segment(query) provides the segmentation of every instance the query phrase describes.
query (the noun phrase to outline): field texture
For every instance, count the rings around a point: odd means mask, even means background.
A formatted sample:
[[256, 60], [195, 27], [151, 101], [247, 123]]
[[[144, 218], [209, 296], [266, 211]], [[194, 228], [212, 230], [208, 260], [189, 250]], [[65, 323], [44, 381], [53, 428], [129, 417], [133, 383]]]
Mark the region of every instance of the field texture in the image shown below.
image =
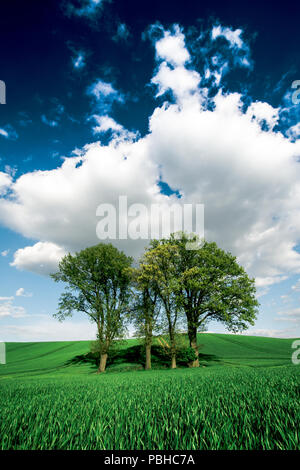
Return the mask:
[[134, 362], [128, 362], [137, 343], [133, 340], [123, 345], [123, 350], [110, 365], [105, 375], [97, 376], [95, 364], [85, 359], [90, 344], [85, 342], [8, 344], [8, 364], [0, 367], [0, 449], [148, 449], [152, 450], [169, 449], [179, 450], [202, 449], [300, 449], [300, 367], [291, 363], [291, 340], [286, 340], [230, 335], [200, 334], [202, 366], [198, 369], [156, 370], [151, 371], [135, 370], [142, 366]]

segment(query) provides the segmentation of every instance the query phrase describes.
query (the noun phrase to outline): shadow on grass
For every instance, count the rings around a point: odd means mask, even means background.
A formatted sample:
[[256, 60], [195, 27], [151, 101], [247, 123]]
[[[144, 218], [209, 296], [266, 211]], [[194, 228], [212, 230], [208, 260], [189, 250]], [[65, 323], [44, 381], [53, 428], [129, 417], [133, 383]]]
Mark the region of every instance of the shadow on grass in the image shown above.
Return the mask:
[[[145, 363], [145, 348], [141, 345], [136, 345], [130, 347], [111, 351], [107, 361], [107, 371], [143, 370]], [[152, 369], [166, 369], [170, 367], [170, 357], [161, 346], [156, 345], [152, 345], [151, 352], [151, 359]], [[99, 358], [97, 354], [90, 352], [85, 354], [76, 356], [68, 361], [67, 361], [66, 365], [83, 364], [90, 364], [92, 368], [96, 370], [99, 365]], [[204, 354], [199, 352], [199, 359], [200, 365], [207, 367], [217, 363], [221, 362], [219, 358], [212, 354]], [[177, 360], [177, 367], [188, 367], [188, 364], [185, 359], [181, 358], [179, 353]]]

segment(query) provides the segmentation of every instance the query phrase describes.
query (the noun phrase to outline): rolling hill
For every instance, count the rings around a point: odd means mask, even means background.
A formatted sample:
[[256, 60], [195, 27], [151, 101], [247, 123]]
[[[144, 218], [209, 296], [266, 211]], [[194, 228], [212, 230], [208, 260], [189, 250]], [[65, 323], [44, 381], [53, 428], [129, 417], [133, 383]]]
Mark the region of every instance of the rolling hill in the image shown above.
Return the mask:
[[[90, 341], [67, 341], [65, 342], [48, 342], [6, 343], [7, 353], [7, 365], [0, 365], [0, 378], [57, 374], [77, 375], [88, 374], [96, 372], [96, 365], [88, 357]], [[198, 342], [200, 346], [200, 356], [201, 364], [205, 366], [265, 367], [286, 366], [291, 364], [292, 345], [293, 339], [282, 339], [226, 334], [203, 333], [198, 335]], [[136, 369], [138, 365], [142, 369], [142, 361], [133, 357], [133, 350], [139, 344], [137, 339], [129, 339], [122, 344], [119, 352], [112, 363], [108, 365], [107, 371], [122, 371], [122, 364], [124, 370]]]

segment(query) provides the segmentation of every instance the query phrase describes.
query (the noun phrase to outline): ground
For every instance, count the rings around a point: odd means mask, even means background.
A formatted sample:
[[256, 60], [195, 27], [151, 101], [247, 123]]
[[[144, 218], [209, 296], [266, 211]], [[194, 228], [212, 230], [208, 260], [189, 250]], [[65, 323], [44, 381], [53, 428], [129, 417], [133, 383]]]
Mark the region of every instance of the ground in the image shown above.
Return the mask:
[[124, 449], [174, 450], [207, 449], [300, 449], [299, 429], [300, 419], [300, 367], [291, 362], [293, 340], [232, 335], [202, 334], [198, 337], [200, 348], [200, 369], [190, 369], [182, 366], [176, 370], [168, 370], [165, 363], [154, 355], [153, 371], [142, 371], [141, 355], [136, 354], [139, 349], [137, 340], [130, 340], [122, 344], [110, 362], [106, 374], [96, 375], [97, 366], [89, 355], [89, 342], [7, 343], [7, 365], [0, 365], [0, 449], [103, 449], [107, 450]]

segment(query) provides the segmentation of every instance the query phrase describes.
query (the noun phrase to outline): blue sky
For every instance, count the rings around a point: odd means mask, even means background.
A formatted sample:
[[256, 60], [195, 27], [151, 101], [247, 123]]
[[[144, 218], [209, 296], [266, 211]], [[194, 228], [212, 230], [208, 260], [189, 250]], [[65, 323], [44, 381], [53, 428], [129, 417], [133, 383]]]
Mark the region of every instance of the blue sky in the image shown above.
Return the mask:
[[[236, 255], [249, 274], [256, 279], [261, 311], [255, 324], [246, 334], [281, 337], [300, 337], [300, 165], [300, 104], [293, 102], [293, 82], [300, 79], [298, 7], [290, 0], [279, 6], [250, 2], [146, 2], [115, 0], [69, 0], [58, 2], [46, 1], [10, 2], [1, 7], [0, 32], [2, 48], [0, 58], [0, 79], [6, 83], [6, 104], [0, 105], [0, 341], [36, 341], [72, 339], [93, 339], [96, 330], [81, 313], [61, 325], [53, 317], [62, 288], [49, 278], [62, 255], [98, 243], [96, 208], [101, 203], [117, 204], [118, 195], [126, 195], [130, 203], [141, 203], [148, 207], [159, 202], [205, 204], [205, 236]], [[135, 257], [141, 252], [144, 243], [131, 240], [117, 241], [116, 245]], [[208, 331], [225, 332], [222, 325], [211, 323]]]

